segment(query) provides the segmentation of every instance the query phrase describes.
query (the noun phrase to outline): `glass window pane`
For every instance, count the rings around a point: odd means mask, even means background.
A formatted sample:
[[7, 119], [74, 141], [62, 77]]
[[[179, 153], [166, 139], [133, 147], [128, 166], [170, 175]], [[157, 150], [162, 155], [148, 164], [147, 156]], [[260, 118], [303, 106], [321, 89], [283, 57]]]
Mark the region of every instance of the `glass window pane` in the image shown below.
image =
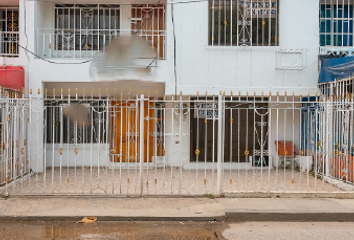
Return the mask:
[[320, 35], [320, 46], [325, 46], [326, 45], [325, 42], [325, 35]]
[[331, 36], [330, 35], [326, 35], [326, 44], [327, 46], [332, 45], [331, 40]]

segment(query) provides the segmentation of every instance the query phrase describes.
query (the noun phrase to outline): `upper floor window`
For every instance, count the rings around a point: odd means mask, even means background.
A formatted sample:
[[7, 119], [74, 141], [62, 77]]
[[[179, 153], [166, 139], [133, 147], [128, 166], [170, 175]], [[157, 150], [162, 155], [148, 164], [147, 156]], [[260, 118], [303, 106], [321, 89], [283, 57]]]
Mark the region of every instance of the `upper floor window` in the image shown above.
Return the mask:
[[75, 5], [64, 4], [66, 5], [56, 4], [55, 9], [55, 32], [56, 50], [102, 50], [107, 43], [115, 36], [120, 28], [120, 9], [119, 5], [89, 5], [83, 4]]
[[19, 49], [18, 50], [19, 36], [19, 14], [18, 7], [0, 7], [0, 50], [1, 56], [8, 57], [18, 57]]
[[335, 1], [327, 0], [321, 0], [320, 13], [320, 46], [353, 46], [353, 2], [346, 0]]
[[279, 0], [209, 0], [209, 45], [216, 46], [278, 46], [278, 4]]

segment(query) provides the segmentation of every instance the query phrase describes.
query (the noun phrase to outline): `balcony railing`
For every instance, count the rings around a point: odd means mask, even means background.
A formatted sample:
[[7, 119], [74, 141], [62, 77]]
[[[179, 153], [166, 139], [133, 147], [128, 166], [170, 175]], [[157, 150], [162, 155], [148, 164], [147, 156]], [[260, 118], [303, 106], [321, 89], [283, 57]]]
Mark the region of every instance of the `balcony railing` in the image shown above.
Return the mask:
[[0, 32], [0, 55], [3, 57], [18, 57], [19, 55], [19, 32], [10, 32], [2, 31], [4, 32]]
[[36, 52], [39, 57], [50, 59], [56, 58], [73, 59], [83, 59], [92, 58], [100, 52], [104, 52], [109, 43], [116, 37], [122, 35], [138, 36], [146, 40], [155, 49], [159, 59], [165, 59], [165, 30], [152, 31], [128, 29], [109, 30], [97, 29], [37, 29], [37, 47]]

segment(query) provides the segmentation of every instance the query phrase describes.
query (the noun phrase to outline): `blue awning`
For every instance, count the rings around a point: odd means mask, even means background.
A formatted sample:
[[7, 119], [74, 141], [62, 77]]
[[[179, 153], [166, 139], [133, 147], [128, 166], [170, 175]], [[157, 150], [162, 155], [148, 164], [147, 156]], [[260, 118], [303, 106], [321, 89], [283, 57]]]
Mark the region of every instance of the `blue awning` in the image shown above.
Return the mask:
[[319, 80], [319, 84], [321, 84], [337, 81], [342, 79], [349, 78], [354, 72], [354, 57], [343, 57], [345, 58], [340, 58], [324, 59], [322, 63], [320, 75]]

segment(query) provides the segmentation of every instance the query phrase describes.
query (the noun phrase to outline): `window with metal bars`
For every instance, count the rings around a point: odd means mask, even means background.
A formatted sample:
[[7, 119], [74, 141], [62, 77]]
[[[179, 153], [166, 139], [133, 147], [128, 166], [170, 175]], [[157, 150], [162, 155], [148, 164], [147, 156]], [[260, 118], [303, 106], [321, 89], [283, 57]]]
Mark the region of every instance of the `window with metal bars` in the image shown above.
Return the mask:
[[113, 36], [117, 35], [120, 28], [120, 5], [112, 5], [72, 4], [55, 4], [55, 35], [56, 47], [59, 51], [63, 48], [67, 50], [102, 50], [106, 44], [110, 41]]
[[[106, 143], [107, 141], [106, 130], [107, 132], [106, 120], [106, 114], [104, 114], [105, 103], [100, 101], [88, 101], [72, 101], [71, 104], [80, 104], [88, 108], [90, 116], [89, 115], [90, 123], [84, 127], [76, 125], [75, 123], [64, 115], [61, 118], [61, 112], [68, 106], [68, 102], [46, 101], [45, 102], [46, 109], [45, 113], [46, 135], [46, 139], [47, 143], [60, 143], [61, 135], [61, 124], [62, 126], [62, 132], [63, 134], [62, 139], [64, 144], [72, 144], [76, 143], [80, 144], [85, 143], [90, 143], [92, 138], [92, 143]], [[91, 128], [93, 135], [91, 138]]]
[[214, 46], [279, 46], [278, 35], [278, 0], [209, 0], [209, 45]]
[[18, 7], [0, 7], [0, 52], [2, 56], [7, 57], [18, 57], [19, 51], [18, 47], [19, 39], [19, 12]]
[[354, 0], [321, 0], [320, 13], [320, 46], [353, 46], [353, 8]]

